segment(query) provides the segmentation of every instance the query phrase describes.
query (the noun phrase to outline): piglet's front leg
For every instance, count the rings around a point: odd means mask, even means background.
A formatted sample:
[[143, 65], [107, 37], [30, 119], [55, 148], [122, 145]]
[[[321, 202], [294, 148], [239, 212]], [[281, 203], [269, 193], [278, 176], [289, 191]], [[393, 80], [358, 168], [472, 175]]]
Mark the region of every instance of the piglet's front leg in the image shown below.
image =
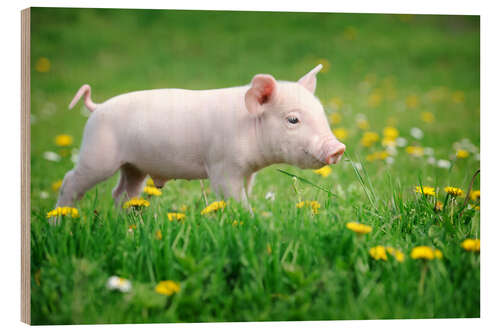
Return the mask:
[[217, 196], [226, 199], [232, 198], [240, 202], [253, 214], [251, 207], [249, 203], [245, 189], [245, 177], [242, 175], [233, 175], [221, 172], [220, 173], [216, 172], [216, 173], [211, 174], [210, 179], [212, 186], [215, 191]]

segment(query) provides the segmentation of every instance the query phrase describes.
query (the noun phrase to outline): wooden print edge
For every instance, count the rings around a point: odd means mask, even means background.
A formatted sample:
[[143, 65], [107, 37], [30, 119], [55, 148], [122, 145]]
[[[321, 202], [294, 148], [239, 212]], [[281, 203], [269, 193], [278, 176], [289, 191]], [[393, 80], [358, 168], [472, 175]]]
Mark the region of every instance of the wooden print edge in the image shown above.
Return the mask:
[[31, 28], [30, 21], [31, 18], [30, 7], [21, 11], [21, 321], [27, 324], [31, 324], [30, 293], [30, 190], [30, 32]]

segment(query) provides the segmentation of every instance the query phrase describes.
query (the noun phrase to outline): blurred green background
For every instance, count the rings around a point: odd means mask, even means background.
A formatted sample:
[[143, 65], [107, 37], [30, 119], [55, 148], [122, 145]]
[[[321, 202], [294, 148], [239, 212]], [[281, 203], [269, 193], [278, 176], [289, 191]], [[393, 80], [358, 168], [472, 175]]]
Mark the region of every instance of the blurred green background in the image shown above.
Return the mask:
[[[408, 137], [411, 126], [421, 127], [421, 112], [432, 112], [435, 118], [434, 124], [426, 129], [421, 145], [432, 146], [446, 159], [454, 141], [465, 138], [479, 144], [479, 16], [400, 15], [192, 11], [34, 8], [32, 18], [32, 63], [44, 57], [50, 61], [50, 71], [40, 74], [33, 65], [32, 78], [32, 114], [44, 123], [49, 122], [51, 126], [33, 126], [32, 133], [37, 142], [32, 148], [33, 155], [38, 156], [51, 144], [56, 134], [70, 132], [79, 143], [86, 119], [76, 111], [67, 111], [67, 106], [80, 86], [87, 82], [92, 88], [94, 101], [101, 102], [118, 94], [136, 90], [163, 88], [207, 89], [248, 84], [256, 73], [269, 73], [281, 80], [296, 80], [320, 62], [326, 63], [327, 70], [319, 75], [317, 93], [330, 115], [341, 103], [342, 127], [355, 126], [356, 115], [360, 113], [366, 116], [372, 128], [380, 132], [389, 119], [395, 120], [402, 136]], [[349, 152], [356, 152], [362, 132], [350, 131], [346, 141]], [[54, 113], [53, 117], [45, 118], [44, 113]]]
[[[457, 220], [454, 209], [435, 214], [414, 192], [416, 184], [435, 186], [438, 200], [444, 201], [443, 188], [452, 184], [466, 190], [473, 174], [479, 167], [480, 124], [479, 49], [479, 16], [353, 14], [33, 8], [31, 31], [31, 80], [32, 316], [34, 323], [66, 323], [342, 319], [479, 317], [479, 258], [460, 249], [460, 243], [465, 237], [479, 238], [479, 212], [472, 210]], [[145, 217], [145, 229], [136, 229], [141, 238], [130, 239], [127, 227], [136, 220], [112, 207], [111, 193], [117, 176], [89, 191], [78, 205], [82, 222], [51, 229], [44, 216], [56, 203], [58, 183], [73, 166], [88, 115], [81, 103], [70, 112], [66, 108], [80, 86], [86, 82], [92, 86], [92, 99], [98, 103], [128, 91], [163, 88], [210, 89], [248, 84], [256, 73], [269, 73], [279, 80], [295, 81], [319, 63], [323, 63], [316, 90], [335, 133], [346, 145], [348, 154], [325, 179], [309, 170], [278, 166], [333, 191], [338, 197], [332, 198], [314, 188], [300, 184], [301, 197], [321, 202], [320, 214], [312, 217], [295, 208], [297, 197], [290, 178], [270, 167], [259, 173], [251, 202], [257, 214], [254, 218], [238, 207], [221, 215], [217, 221], [199, 216], [203, 203], [198, 182], [177, 181], [169, 183]], [[445, 259], [429, 269], [428, 288], [423, 294], [417, 293], [421, 266], [407, 258], [412, 247], [427, 244], [443, 250]], [[187, 224], [194, 227], [183, 257], [171, 254], [170, 247], [184, 227], [166, 220], [165, 212], [178, 210], [184, 203], [189, 206]], [[389, 243], [405, 252], [407, 261], [384, 266], [370, 260], [367, 247]], [[159, 278], [180, 281], [183, 292], [165, 305], [150, 294]], [[134, 294], [122, 297], [105, 289], [106, 279], [116, 273], [133, 281]], [[351, 219], [374, 226], [375, 231], [361, 241], [344, 228]], [[373, 153], [389, 151], [383, 143], [387, 126], [396, 128], [401, 142], [381, 159], [373, 158]], [[362, 164], [370, 183], [369, 198], [352, 168]], [[55, 136], [68, 133], [74, 140], [68, 147], [57, 147]], [[369, 132], [377, 133], [378, 139], [366, 146], [361, 139]], [[280, 265], [293, 252], [294, 269]], [[161, 244], [154, 238], [156, 227], [165, 235]], [[246, 222], [239, 230], [231, 226], [234, 218]], [[276, 193], [276, 201], [264, 199], [268, 192]], [[46, 152], [57, 153], [56, 162]], [[439, 168], [439, 159], [450, 165]], [[420, 147], [416, 153], [407, 147]]]

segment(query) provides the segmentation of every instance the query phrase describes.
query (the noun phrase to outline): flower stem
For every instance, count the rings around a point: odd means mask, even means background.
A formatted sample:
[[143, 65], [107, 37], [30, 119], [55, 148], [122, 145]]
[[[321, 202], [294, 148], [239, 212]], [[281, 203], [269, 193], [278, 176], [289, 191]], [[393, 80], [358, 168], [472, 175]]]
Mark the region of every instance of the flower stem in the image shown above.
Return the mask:
[[445, 201], [444, 202], [442, 211], [444, 212], [446, 208], [449, 198], [449, 197], [450, 196], [448, 192], [445, 198]]
[[455, 198], [452, 198], [451, 201], [451, 211], [450, 215], [451, 219], [451, 224], [453, 224], [454, 207], [455, 205], [454, 206], [455, 200]]
[[298, 200], [299, 202], [302, 201], [300, 192], [298, 188], [298, 181], [297, 177], [294, 176], [292, 179], [293, 179], [293, 183], [292, 184], [295, 191], [298, 197]]
[[205, 188], [204, 183], [202, 179], [200, 179], [200, 183], [202, 195], [205, 203], [205, 206], [208, 206], [208, 201]]
[[428, 269], [426, 260], [424, 261], [421, 268], [421, 274], [418, 290], [419, 297], [423, 295], [424, 285], [426, 274]]

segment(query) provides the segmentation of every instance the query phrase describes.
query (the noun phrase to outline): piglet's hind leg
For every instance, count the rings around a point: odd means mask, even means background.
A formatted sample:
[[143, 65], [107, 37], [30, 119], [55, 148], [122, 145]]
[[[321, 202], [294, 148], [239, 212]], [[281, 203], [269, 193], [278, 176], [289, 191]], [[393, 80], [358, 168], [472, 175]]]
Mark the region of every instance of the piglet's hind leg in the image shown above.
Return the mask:
[[143, 172], [135, 167], [131, 165], [127, 164], [122, 167], [122, 175], [125, 179], [125, 187], [127, 198], [130, 199], [135, 197], [139, 197], [144, 187], [145, 179], [147, 174]]

